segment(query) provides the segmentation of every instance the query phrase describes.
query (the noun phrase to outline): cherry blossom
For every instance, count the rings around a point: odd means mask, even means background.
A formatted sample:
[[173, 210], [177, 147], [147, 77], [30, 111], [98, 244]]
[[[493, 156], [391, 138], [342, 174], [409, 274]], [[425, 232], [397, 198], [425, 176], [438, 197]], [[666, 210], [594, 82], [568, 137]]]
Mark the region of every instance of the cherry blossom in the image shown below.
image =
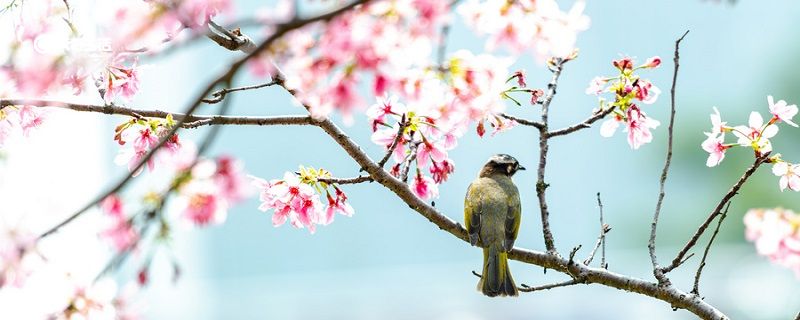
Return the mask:
[[800, 233], [798, 233], [798, 226], [800, 226], [800, 218], [797, 214], [790, 210], [777, 208], [775, 209], [752, 209], [747, 212], [744, 217], [745, 231], [746, 238], [755, 243], [757, 253], [767, 257], [773, 262], [777, 264], [788, 268], [794, 271], [796, 276], [800, 277]]
[[768, 98], [769, 109], [771, 114], [773, 114], [774, 118], [795, 127], [799, 127], [796, 123], [792, 122], [792, 118], [798, 113], [798, 109], [796, 105], [788, 105], [785, 100], [780, 100], [776, 103], [774, 103], [773, 96], [769, 95]]
[[0, 226], [0, 258], [0, 289], [5, 286], [22, 287], [26, 279], [32, 272], [31, 267], [32, 267], [35, 254], [31, 252], [35, 244], [36, 236], [25, 229], [20, 228], [16, 226]]
[[769, 124], [765, 125], [762, 116], [757, 112], [753, 111], [750, 115], [748, 123], [748, 126], [741, 125], [733, 128], [733, 133], [738, 139], [738, 144], [745, 147], [749, 146], [753, 148], [757, 153], [762, 154], [773, 151], [769, 139], [775, 136], [779, 130], [777, 126]]
[[661, 58], [657, 56], [653, 56], [655, 57], [648, 58], [646, 62], [640, 67], [644, 68], [657, 68], [661, 63]]
[[430, 177], [422, 175], [421, 173], [417, 173], [412, 183], [411, 188], [414, 193], [421, 199], [426, 200], [438, 197], [438, 188], [435, 182]]
[[725, 156], [725, 151], [731, 147], [724, 144], [724, 134], [707, 134], [707, 138], [701, 145], [704, 150], [709, 153], [706, 164], [709, 167], [713, 167], [721, 163]]
[[561, 10], [555, 0], [541, 1], [527, 1], [509, 2], [498, 0], [481, 1], [477, 0], [469, 0], [459, 6], [458, 11], [464, 18], [468, 26], [480, 34], [488, 34], [489, 38], [486, 44], [487, 49], [491, 50], [501, 45], [505, 46], [517, 53], [531, 48], [540, 61], [544, 61], [550, 57], [559, 57], [563, 58], [569, 56], [574, 49], [577, 33], [587, 29], [589, 25], [589, 18], [582, 13], [586, 3], [578, 0], [567, 13]]
[[117, 291], [116, 283], [112, 280], [108, 279], [103, 279], [90, 286], [85, 286], [81, 285], [75, 286], [74, 293], [69, 302], [68, 306], [64, 309], [63, 313], [55, 318], [68, 320], [79, 319], [113, 319], [116, 315], [116, 310], [114, 306], [114, 302]]
[[103, 98], [106, 103], [112, 102], [117, 96], [121, 96], [127, 100], [129, 100], [138, 92], [139, 82], [136, 60], [129, 66], [125, 66], [124, 61], [128, 58], [123, 55], [117, 55], [101, 73], [98, 83], [99, 88], [103, 93]]
[[336, 196], [334, 199], [328, 192], [326, 195], [328, 202], [328, 207], [325, 214], [321, 224], [327, 225], [333, 222], [334, 216], [336, 212], [349, 217], [353, 215], [354, 211], [351, 205], [347, 201], [347, 197], [338, 187], [334, 187]]
[[[594, 112], [600, 112], [614, 108], [611, 118], [603, 122], [600, 129], [601, 136], [606, 137], [612, 136], [621, 123], [625, 123], [625, 130], [628, 134], [628, 141], [631, 148], [637, 149], [642, 145], [652, 141], [651, 129], [656, 129], [660, 122], [647, 116], [635, 102], [637, 100], [644, 104], [654, 104], [661, 91], [648, 80], [642, 78], [634, 72], [638, 69], [657, 68], [660, 64], [660, 58], [656, 57], [651, 58], [642, 66], [636, 69], [634, 60], [628, 56], [612, 61], [612, 65], [619, 71], [619, 75], [615, 77], [595, 77], [591, 82], [585, 93], [599, 95], [600, 107]], [[614, 102], [608, 102], [600, 95], [607, 92], [614, 94]]]
[[715, 113], [710, 115], [712, 126], [711, 132], [707, 133], [709, 134], [713, 134], [724, 133], [726, 130], [730, 130], [726, 126], [727, 123], [721, 121], [721, 117], [719, 111], [716, 107], [713, 107], [714, 112]]
[[782, 192], [788, 187], [795, 191], [800, 191], [800, 165], [792, 164], [788, 163], [784, 161], [779, 161], [773, 165], [772, 170], [773, 174], [780, 177], [779, 184]]
[[[254, 186], [260, 190], [260, 199], [261, 203], [259, 210], [264, 211], [273, 210], [272, 222], [275, 227], [283, 225], [287, 220], [296, 228], [308, 228], [311, 233], [316, 232], [316, 225], [327, 225], [332, 223], [336, 212], [346, 216], [352, 216], [354, 210], [347, 200], [346, 194], [334, 183], [322, 182], [318, 179], [331, 178], [331, 174], [323, 169], [306, 168], [301, 166], [297, 173], [285, 172], [283, 179], [276, 179], [269, 181], [251, 176]], [[327, 202], [327, 208], [324, 209], [319, 195], [324, 192]]]
[[[242, 168], [242, 164], [236, 159], [229, 156], [220, 156], [215, 159], [196, 158], [196, 154], [180, 156], [188, 158], [178, 162], [177, 166], [183, 170], [192, 169], [186, 173], [176, 178], [177, 190], [177, 207], [181, 214], [182, 219], [196, 226], [202, 227], [224, 223], [230, 207], [241, 201], [251, 193]], [[190, 167], [184, 163], [189, 159], [194, 165]], [[194, 150], [191, 147], [186, 149]]]
[[433, 161], [430, 170], [433, 180], [435, 183], [439, 184], [447, 180], [450, 174], [454, 172], [455, 168], [453, 162], [449, 159], [445, 159], [439, 162]]
[[45, 123], [49, 113], [41, 108], [23, 105], [24, 106], [6, 106], [0, 110], [0, 147], [4, 146], [7, 140], [20, 136], [26, 137]]
[[644, 144], [652, 141], [652, 134], [650, 133], [650, 129], [655, 129], [660, 123], [659, 121], [649, 118], [635, 105], [630, 105], [632, 106], [628, 109], [626, 127], [626, 132], [628, 132], [628, 140], [629, 144], [633, 149], [637, 149]]
[[[116, 127], [114, 139], [122, 146], [127, 144], [131, 147], [121, 149], [115, 159], [115, 163], [119, 165], [127, 165], [131, 172], [147, 154], [158, 145], [159, 141], [167, 135], [175, 123], [170, 114], [166, 119], [133, 119], [122, 124]], [[180, 142], [177, 135], [172, 135], [166, 141], [163, 148], [159, 149], [157, 156], [168, 159], [177, 155], [180, 148]], [[150, 157], [147, 162], [148, 169], [152, 171], [155, 167], [155, 157]], [[142, 168], [134, 172], [132, 176], [136, 176], [142, 172]]]

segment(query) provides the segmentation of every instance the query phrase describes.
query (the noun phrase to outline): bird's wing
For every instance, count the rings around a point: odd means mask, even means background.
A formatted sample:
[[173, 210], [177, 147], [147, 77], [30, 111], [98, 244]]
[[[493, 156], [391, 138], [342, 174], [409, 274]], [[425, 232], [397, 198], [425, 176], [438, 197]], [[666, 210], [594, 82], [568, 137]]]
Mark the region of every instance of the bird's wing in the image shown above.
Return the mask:
[[503, 243], [503, 250], [508, 253], [513, 247], [519, 231], [521, 219], [521, 204], [518, 191], [514, 190], [509, 196], [508, 203], [508, 208], [505, 223], [505, 235]]
[[473, 187], [475, 183], [472, 183], [468, 188], [465, 200], [464, 209], [465, 223], [471, 245], [475, 246], [479, 245], [480, 232], [481, 226], [481, 202], [479, 198], [481, 196], [479, 192], [475, 191]]

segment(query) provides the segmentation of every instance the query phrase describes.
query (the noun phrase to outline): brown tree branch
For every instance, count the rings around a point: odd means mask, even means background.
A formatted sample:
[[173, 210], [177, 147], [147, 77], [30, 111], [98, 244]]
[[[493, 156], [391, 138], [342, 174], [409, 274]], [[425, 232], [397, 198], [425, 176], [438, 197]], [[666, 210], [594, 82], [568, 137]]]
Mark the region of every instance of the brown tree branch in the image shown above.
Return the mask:
[[338, 184], [342, 185], [347, 184], [356, 184], [366, 182], [371, 182], [374, 180], [369, 176], [365, 176], [361, 175], [363, 176], [359, 176], [351, 178], [318, 178], [317, 181], [322, 182], [329, 184]]
[[680, 43], [685, 37], [689, 33], [688, 29], [681, 37], [676, 40], [674, 52], [674, 66], [671, 93], [671, 99], [670, 120], [668, 128], [668, 143], [666, 159], [660, 178], [659, 187], [659, 192], [652, 222], [650, 236], [648, 243], [649, 254], [651, 261], [655, 278], [663, 285], [670, 285], [669, 279], [666, 277], [658, 264], [655, 249], [655, 245], [657, 230], [657, 225], [665, 194], [665, 184], [668, 174], [673, 152], [674, 125], [675, 113], [675, 97], [677, 78], [679, 67], [679, 53]]
[[556, 130], [548, 132], [548, 137], [553, 137], [566, 135], [586, 128], [590, 128], [593, 123], [603, 118], [615, 110], [615, 105], [605, 110], [599, 111], [580, 123], [571, 126]]
[[532, 126], [540, 130], [544, 127], [542, 123], [536, 121], [520, 118], [504, 113], [500, 113], [499, 115], [504, 118], [510, 120], [512, 120], [520, 124], [528, 126]]
[[603, 211], [603, 207], [600, 196], [599, 191], [597, 194], [597, 201], [599, 209], [600, 234], [594, 247], [587, 258], [583, 261], [584, 265], [589, 265], [592, 261], [598, 249], [602, 246], [601, 255], [601, 261], [600, 268], [607, 268], [605, 260], [605, 237], [607, 233], [611, 230], [610, 226], [604, 223]]
[[558, 253], [554, 243], [554, 239], [549, 224], [549, 211], [547, 206], [545, 193], [548, 186], [544, 179], [547, 160], [547, 156], [549, 147], [548, 142], [548, 113], [549, 107], [555, 95], [559, 77], [563, 69], [563, 65], [567, 60], [559, 58], [553, 58], [553, 62], [550, 68], [553, 74], [550, 82], [548, 85], [548, 90], [542, 104], [541, 123], [539, 141], [539, 162], [537, 174], [536, 190], [539, 203], [542, 226], [542, 230], [545, 246], [548, 253], [557, 255]]
[[389, 147], [384, 156], [378, 163], [379, 166], [384, 167], [385, 165], [391, 157], [397, 147], [401, 139], [402, 141], [404, 131], [408, 124], [406, 120], [406, 116], [407, 115], [403, 114], [395, 137]]
[[237, 87], [233, 88], [225, 88], [218, 90], [211, 94], [212, 98], [207, 99], [203, 99], [203, 103], [214, 104], [218, 103], [223, 100], [228, 93], [240, 91], [252, 90], [266, 87], [273, 86], [279, 83], [273, 79], [272, 81], [265, 83], [254, 85]]
[[566, 281], [555, 283], [544, 285], [533, 287], [531, 287], [525, 284], [521, 284], [519, 289], [520, 292], [533, 292], [538, 291], [549, 290], [554, 288], [575, 285], [581, 283], [581, 282], [575, 279], [571, 279]]
[[702, 258], [695, 275], [694, 283], [692, 291], [690, 291], [692, 294], [699, 295], [699, 283], [702, 271], [706, 264], [706, 260], [710, 250], [712, 244], [716, 237], [719, 232], [722, 223], [726, 217], [731, 204], [729, 201], [728, 204], [722, 214], [721, 214], [716, 227], [704, 251]]
[[51, 107], [62, 108], [82, 112], [89, 112], [136, 117], [165, 118], [171, 114], [175, 120], [186, 120], [182, 125], [183, 128], [195, 128], [208, 125], [254, 125], [258, 126], [281, 125], [311, 125], [311, 120], [310, 116], [291, 115], [279, 116], [254, 117], [211, 115], [189, 115], [178, 113], [171, 113], [158, 110], [135, 109], [119, 106], [109, 106], [85, 104], [76, 104], [64, 102], [48, 100], [18, 99], [0, 99], [0, 107], [15, 105], [25, 105], [37, 107]]
[[723, 197], [717, 205], [711, 212], [707, 218], [698, 228], [695, 233], [678, 253], [669, 266], [662, 268], [664, 273], [668, 273], [680, 265], [685, 261], [684, 257], [687, 255], [688, 251], [694, 247], [699, 239], [716, 217], [721, 214], [724, 207], [738, 192], [738, 191], [748, 179], [758, 168], [761, 165], [769, 160], [769, 152], [755, 159], [754, 163], [748, 168], [740, 178]]

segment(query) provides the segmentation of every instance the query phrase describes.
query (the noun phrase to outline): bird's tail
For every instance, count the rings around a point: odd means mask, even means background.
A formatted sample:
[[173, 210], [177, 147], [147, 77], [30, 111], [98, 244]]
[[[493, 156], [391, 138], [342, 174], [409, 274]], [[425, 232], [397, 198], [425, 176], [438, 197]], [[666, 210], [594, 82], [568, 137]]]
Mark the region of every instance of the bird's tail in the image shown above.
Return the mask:
[[490, 247], [483, 250], [484, 255], [483, 274], [478, 284], [477, 289], [486, 295], [491, 297], [500, 296], [518, 296], [518, 290], [513, 280], [508, 264], [507, 252], [501, 252], [500, 248]]

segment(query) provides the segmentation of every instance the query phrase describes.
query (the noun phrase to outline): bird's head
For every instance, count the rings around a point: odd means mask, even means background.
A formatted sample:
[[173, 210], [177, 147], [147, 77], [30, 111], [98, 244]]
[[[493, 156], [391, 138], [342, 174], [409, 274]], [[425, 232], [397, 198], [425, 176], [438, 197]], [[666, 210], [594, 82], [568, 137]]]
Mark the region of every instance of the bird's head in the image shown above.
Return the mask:
[[480, 176], [489, 176], [493, 174], [502, 174], [510, 177], [514, 175], [517, 171], [522, 170], [526, 170], [525, 167], [521, 166], [517, 160], [513, 157], [509, 155], [505, 154], [498, 154], [489, 158], [487, 162], [483, 167], [480, 173]]

